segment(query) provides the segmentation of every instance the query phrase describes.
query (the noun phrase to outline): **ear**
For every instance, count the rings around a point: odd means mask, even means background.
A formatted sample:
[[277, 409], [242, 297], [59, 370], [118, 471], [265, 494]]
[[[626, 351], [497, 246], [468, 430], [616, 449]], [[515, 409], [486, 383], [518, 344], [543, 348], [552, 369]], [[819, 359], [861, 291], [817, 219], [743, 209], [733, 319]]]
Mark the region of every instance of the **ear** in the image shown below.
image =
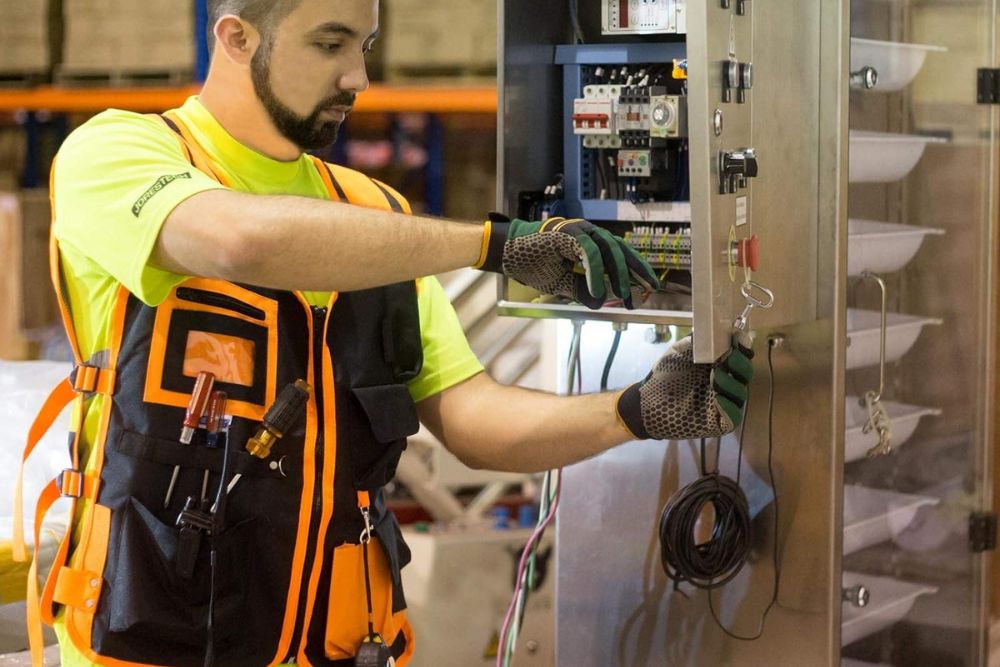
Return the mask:
[[214, 28], [214, 33], [218, 49], [231, 61], [240, 65], [249, 65], [261, 42], [260, 34], [254, 27], [237, 16], [231, 15], [225, 15], [219, 19]]

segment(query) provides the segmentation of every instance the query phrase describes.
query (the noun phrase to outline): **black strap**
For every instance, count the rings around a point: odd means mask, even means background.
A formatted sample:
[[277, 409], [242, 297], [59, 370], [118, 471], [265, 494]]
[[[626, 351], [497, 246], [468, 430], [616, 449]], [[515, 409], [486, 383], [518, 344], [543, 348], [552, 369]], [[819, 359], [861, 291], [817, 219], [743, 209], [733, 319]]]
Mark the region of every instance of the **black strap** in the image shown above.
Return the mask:
[[376, 185], [386, 198], [392, 210], [398, 213], [403, 213], [404, 209], [398, 200], [381, 184], [373, 179], [370, 180]]
[[324, 161], [320, 161], [329, 176], [335, 190], [340, 200], [346, 203], [351, 203], [345, 192], [335, 177], [328, 164]]
[[180, 136], [183, 136], [181, 131], [175, 122], [165, 115], [159, 114], [159, 116], [168, 127]]
[[365, 580], [367, 608], [368, 614], [368, 634], [369, 640], [375, 636], [373, 620], [373, 614], [372, 595], [370, 578], [368, 553], [370, 540], [363, 542], [363, 557]]

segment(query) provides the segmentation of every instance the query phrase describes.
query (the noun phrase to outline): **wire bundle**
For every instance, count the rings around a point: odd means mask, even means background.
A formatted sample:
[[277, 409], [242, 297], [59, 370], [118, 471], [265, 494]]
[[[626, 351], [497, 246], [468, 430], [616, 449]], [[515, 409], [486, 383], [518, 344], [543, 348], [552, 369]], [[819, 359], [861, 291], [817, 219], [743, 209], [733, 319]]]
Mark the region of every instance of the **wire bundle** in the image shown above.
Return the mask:
[[[545, 532], [555, 519], [559, 503], [561, 487], [561, 470], [545, 472], [540, 491], [539, 514], [535, 529], [521, 555], [516, 576], [514, 593], [502, 626], [499, 638], [496, 667], [509, 667], [514, 654], [518, 637], [523, 620], [528, 596], [537, 584], [536, 571], [538, 550]], [[582, 321], [576, 321], [567, 362], [567, 392], [572, 394], [575, 385], [578, 393], [582, 393], [581, 352]]]

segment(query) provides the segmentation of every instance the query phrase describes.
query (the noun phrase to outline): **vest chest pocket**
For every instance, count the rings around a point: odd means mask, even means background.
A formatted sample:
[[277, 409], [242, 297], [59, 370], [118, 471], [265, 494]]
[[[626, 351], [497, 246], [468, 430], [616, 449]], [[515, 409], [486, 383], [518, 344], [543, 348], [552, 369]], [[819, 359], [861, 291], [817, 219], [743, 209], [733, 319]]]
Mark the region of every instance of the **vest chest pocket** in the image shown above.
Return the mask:
[[360, 490], [375, 490], [389, 482], [394, 475], [400, 457], [406, 446], [406, 438], [419, 430], [419, 422], [415, 405], [406, 387], [398, 384], [352, 388], [350, 399], [351, 417], [348, 421], [351, 466], [356, 488]]
[[273, 300], [246, 289], [220, 281], [192, 279], [175, 289], [171, 297], [157, 308], [151, 343], [144, 395], [145, 402], [186, 408], [198, 372], [211, 372], [215, 377], [217, 386], [228, 393], [227, 413], [258, 422], [276, 396], [278, 341], [278, 303]]

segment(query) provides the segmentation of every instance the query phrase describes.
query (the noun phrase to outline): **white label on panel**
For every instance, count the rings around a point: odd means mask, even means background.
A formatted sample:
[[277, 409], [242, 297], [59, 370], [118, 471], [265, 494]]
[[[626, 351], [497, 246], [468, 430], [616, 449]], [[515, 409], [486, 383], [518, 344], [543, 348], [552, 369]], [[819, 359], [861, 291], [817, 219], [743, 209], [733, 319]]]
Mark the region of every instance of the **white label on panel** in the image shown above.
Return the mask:
[[739, 196], [736, 201], [736, 226], [738, 227], [747, 224], [748, 220], [748, 198], [745, 196]]

